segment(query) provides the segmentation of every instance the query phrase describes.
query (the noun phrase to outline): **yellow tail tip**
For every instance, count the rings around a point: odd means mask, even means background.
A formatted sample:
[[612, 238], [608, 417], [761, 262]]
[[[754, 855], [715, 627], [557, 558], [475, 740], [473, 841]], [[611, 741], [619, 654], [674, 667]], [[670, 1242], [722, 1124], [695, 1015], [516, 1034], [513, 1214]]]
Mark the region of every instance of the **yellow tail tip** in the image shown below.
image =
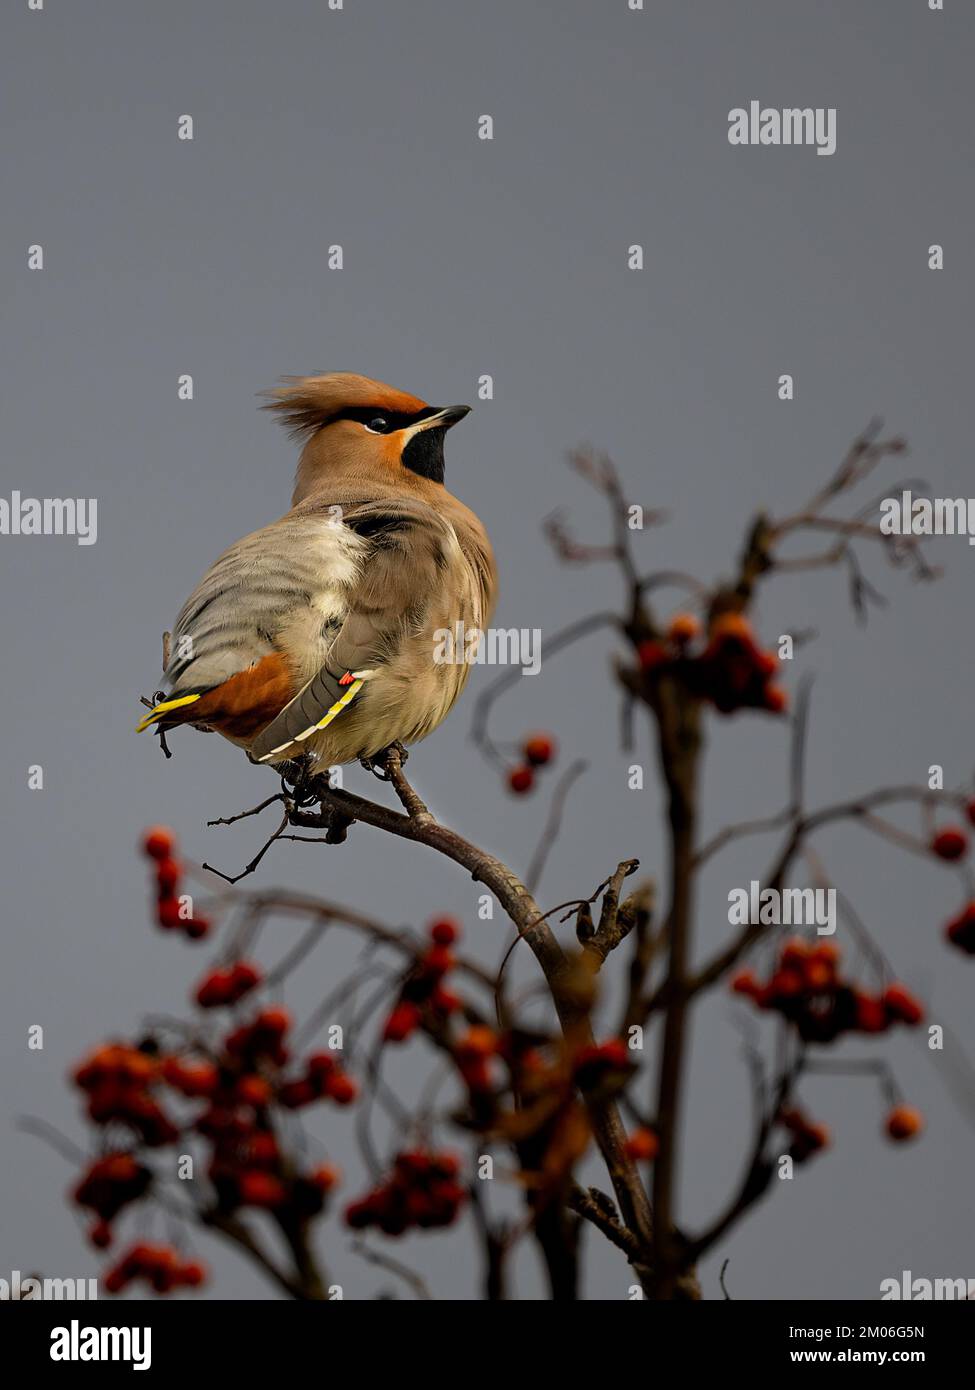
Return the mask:
[[143, 732], [170, 711], [194, 702], [201, 698], [198, 693], [162, 702], [149, 711], [136, 727], [136, 732]]

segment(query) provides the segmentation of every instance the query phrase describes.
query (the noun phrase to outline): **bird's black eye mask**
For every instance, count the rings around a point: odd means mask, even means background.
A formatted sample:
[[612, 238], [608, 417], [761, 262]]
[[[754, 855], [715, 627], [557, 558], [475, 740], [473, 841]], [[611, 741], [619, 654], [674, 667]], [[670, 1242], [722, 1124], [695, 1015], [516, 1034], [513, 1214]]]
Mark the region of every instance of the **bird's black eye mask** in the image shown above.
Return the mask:
[[[413, 435], [403, 450], [401, 462], [409, 470], [434, 482], [443, 483], [445, 474], [444, 451], [445, 427], [432, 426]], [[415, 413], [393, 412], [379, 407], [349, 408], [333, 418], [337, 420], [352, 420], [362, 424], [370, 433], [387, 436], [443, 412], [436, 407], [428, 407]]]
[[362, 424], [371, 432], [377, 434], [391, 434], [439, 413], [437, 407], [428, 407], [420, 411], [411, 413], [391, 411], [378, 406], [374, 407], [351, 408], [341, 411], [329, 423], [339, 420], [351, 420]]

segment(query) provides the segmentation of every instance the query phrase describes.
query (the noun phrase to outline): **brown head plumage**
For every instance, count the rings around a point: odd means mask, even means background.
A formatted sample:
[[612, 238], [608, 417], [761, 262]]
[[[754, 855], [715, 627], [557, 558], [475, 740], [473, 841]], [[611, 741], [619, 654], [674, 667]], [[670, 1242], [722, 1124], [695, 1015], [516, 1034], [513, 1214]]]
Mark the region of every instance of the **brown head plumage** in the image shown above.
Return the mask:
[[285, 378], [280, 386], [264, 394], [271, 398], [263, 408], [278, 413], [292, 437], [304, 444], [297, 471], [293, 504], [297, 504], [323, 484], [334, 482], [338, 474], [357, 479], [396, 480], [407, 486], [421, 479], [440, 485], [444, 477], [443, 441], [446, 431], [469, 412], [466, 406], [435, 408], [416, 396], [354, 373], [334, 373], [315, 376]]

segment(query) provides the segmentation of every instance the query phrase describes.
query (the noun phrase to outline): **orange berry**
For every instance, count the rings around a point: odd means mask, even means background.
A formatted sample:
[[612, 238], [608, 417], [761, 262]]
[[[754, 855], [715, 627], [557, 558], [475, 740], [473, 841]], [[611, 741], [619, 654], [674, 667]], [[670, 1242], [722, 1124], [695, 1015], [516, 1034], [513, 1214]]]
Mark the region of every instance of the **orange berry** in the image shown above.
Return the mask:
[[172, 857], [172, 852], [175, 847], [175, 838], [173, 832], [165, 827], [157, 826], [149, 829], [143, 837], [142, 846], [143, 852], [149, 857], [159, 861]]
[[652, 1161], [657, 1155], [659, 1148], [659, 1140], [654, 1131], [645, 1127], [640, 1127], [626, 1140], [625, 1149], [629, 1157], [635, 1161]]
[[729, 611], [720, 614], [713, 619], [710, 625], [710, 637], [724, 640], [731, 639], [751, 644], [754, 639], [751, 625], [742, 613]]
[[324, 1164], [309, 1174], [309, 1181], [322, 1192], [328, 1192], [337, 1185], [340, 1179], [340, 1171], [332, 1165]]
[[523, 746], [523, 753], [526, 760], [530, 765], [537, 766], [545, 765], [553, 759], [555, 751], [555, 742], [551, 735], [543, 733], [538, 733], [527, 738]]
[[730, 986], [733, 992], [752, 997], [756, 996], [761, 987], [753, 970], [745, 969], [735, 973], [730, 982]]
[[888, 1136], [896, 1142], [903, 1142], [909, 1140], [919, 1134], [924, 1126], [923, 1116], [919, 1110], [911, 1106], [900, 1104], [890, 1111], [886, 1119], [885, 1126]]
[[687, 645], [699, 636], [701, 629], [700, 624], [693, 614], [682, 612], [673, 616], [668, 626], [667, 636], [670, 641], [679, 646]]
[[489, 1027], [481, 1025], [474, 1025], [457, 1042], [457, 1052], [471, 1057], [488, 1057], [495, 1053], [497, 1046], [497, 1037], [493, 1030]]
[[783, 713], [788, 708], [789, 700], [787, 691], [782, 687], [775, 685], [768, 685], [764, 692], [763, 707], [771, 713]]

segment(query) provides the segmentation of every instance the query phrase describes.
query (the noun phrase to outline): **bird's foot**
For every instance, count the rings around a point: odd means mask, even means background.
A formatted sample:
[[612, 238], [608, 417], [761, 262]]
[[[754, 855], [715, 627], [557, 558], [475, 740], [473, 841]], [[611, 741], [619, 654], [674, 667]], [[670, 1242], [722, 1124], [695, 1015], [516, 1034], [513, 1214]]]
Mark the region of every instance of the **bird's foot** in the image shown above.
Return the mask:
[[359, 761], [365, 770], [372, 773], [379, 780], [390, 781], [387, 765], [391, 752], [397, 756], [400, 765], [404, 764], [410, 755], [403, 744], [395, 740], [391, 745], [374, 756], [368, 757], [360, 757]]

